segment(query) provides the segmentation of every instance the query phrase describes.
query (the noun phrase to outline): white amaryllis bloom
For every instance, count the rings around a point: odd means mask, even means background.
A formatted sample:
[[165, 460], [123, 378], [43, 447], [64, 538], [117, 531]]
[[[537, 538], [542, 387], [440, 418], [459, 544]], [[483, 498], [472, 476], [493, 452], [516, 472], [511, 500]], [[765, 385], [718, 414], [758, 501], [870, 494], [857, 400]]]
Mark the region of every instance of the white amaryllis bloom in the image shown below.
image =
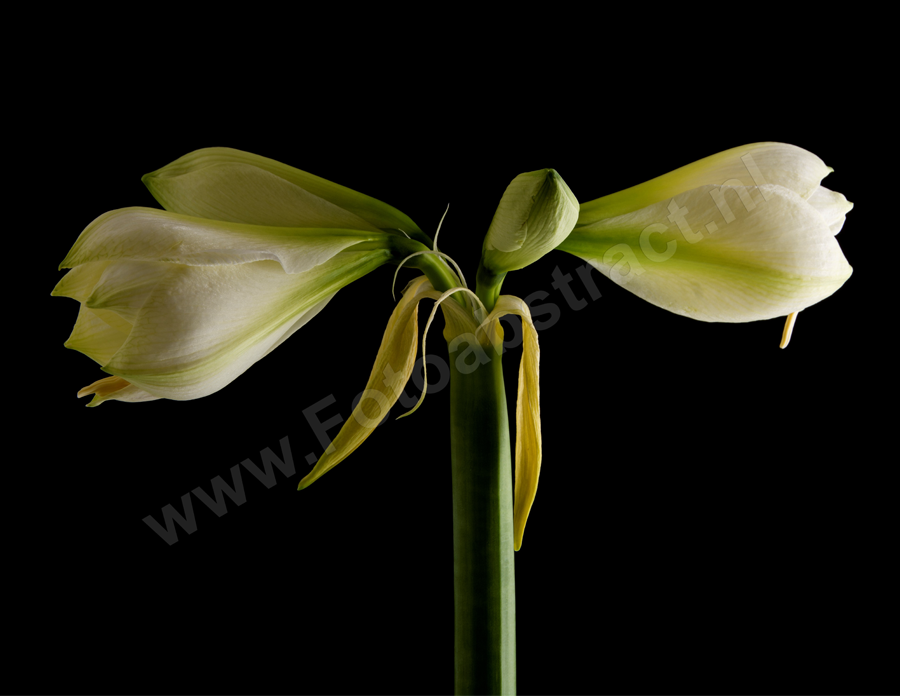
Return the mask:
[[704, 159], [644, 183], [581, 205], [577, 226], [559, 248], [583, 258], [620, 285], [659, 307], [702, 321], [739, 322], [788, 316], [787, 337], [795, 313], [831, 295], [848, 279], [852, 271], [835, 238], [852, 206], [843, 196], [819, 185], [831, 170], [820, 158], [798, 147], [779, 143], [760, 143], [735, 148]]
[[518, 175], [508, 186], [501, 199], [484, 241], [482, 264], [493, 273], [504, 273], [522, 268], [536, 261], [563, 242], [578, 219], [578, 201], [570, 189], [555, 170], [546, 169]]
[[92, 407], [108, 399], [143, 401], [161, 398], [180, 400], [200, 398], [221, 389], [274, 349], [318, 313], [340, 288], [390, 260], [389, 235], [378, 231], [254, 226], [201, 219], [153, 209], [131, 208], [109, 212], [88, 225], [60, 267], [71, 269], [51, 294], [74, 298], [81, 304], [78, 319], [66, 346], [84, 352], [112, 376], [83, 389], [78, 395], [95, 394]]
[[431, 242], [407, 216], [381, 201], [273, 160], [231, 148], [206, 148], [186, 155], [142, 179], [166, 211], [141, 208], [117, 210], [101, 216], [85, 229], [60, 267], [71, 269], [52, 292], [81, 302], [77, 323], [66, 345], [87, 354], [112, 375], [83, 389], [78, 396], [93, 394], [92, 407], [106, 400], [141, 401], [163, 398], [182, 400], [203, 397], [225, 386], [315, 316], [339, 289], [389, 260], [394, 230]]

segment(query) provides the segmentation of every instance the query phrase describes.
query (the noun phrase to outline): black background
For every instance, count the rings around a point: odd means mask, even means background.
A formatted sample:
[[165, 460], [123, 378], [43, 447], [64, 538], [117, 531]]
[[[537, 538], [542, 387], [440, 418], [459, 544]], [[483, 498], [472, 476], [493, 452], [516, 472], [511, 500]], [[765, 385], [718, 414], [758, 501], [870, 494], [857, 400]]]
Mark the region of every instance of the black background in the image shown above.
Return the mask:
[[[516, 563], [519, 692], [524, 693], [806, 691], [878, 690], [887, 684], [888, 649], [883, 630], [897, 617], [888, 569], [897, 542], [883, 438], [890, 406], [886, 344], [874, 319], [894, 316], [874, 281], [894, 250], [884, 235], [884, 187], [873, 182], [868, 161], [880, 143], [860, 62], [817, 59], [814, 39], [774, 56], [765, 41], [739, 55], [701, 42], [705, 57], [675, 40], [634, 41], [647, 55], [586, 44], [576, 56], [571, 42], [540, 50], [510, 42], [496, 61], [483, 54], [490, 36], [469, 33], [434, 51], [385, 36], [357, 48], [315, 52], [300, 41], [275, 57], [264, 46], [198, 33], [184, 53], [185, 32], [146, 39], [93, 40], [93, 52], [66, 51], [39, 87], [23, 88], [22, 128], [31, 157], [19, 159], [40, 222], [31, 221], [27, 303], [32, 313], [15, 330], [37, 333], [12, 404], [17, 455], [9, 491], [7, 628], [15, 687], [22, 690], [355, 693], [445, 693], [453, 691], [453, 605], [448, 413], [449, 391], [432, 393], [414, 417], [385, 424], [352, 456], [305, 492], [295, 491], [308, 452], [322, 452], [302, 410], [333, 394], [324, 416], [350, 413], [350, 400], [362, 390], [392, 308], [389, 266], [344, 289], [319, 317], [228, 387], [200, 401], [82, 406], [74, 392], [103, 375], [87, 357], [62, 347], [78, 312], [73, 301], [48, 295], [61, 274], [56, 267], [83, 227], [107, 209], [155, 204], [139, 177], [196, 148], [223, 145], [263, 154], [391, 203], [431, 234], [449, 202], [440, 245], [473, 278], [484, 233], [507, 183], [520, 172], [553, 166], [584, 202], [736, 145], [767, 140], [793, 143], [817, 154], [836, 170], [824, 183], [856, 203], [838, 240], [855, 273], [838, 293], [800, 314], [790, 348], [780, 351], [781, 320], [730, 325], [698, 323], [655, 308], [594, 273], [602, 297], [575, 311], [552, 286], [553, 268], [572, 274], [582, 262], [559, 251], [507, 279], [502, 291], [523, 297], [542, 289], [560, 309], [560, 321], [540, 333], [543, 465], [538, 495]], [[194, 500], [198, 530], [169, 547], [141, 521], [188, 492], [272, 447], [287, 435], [298, 474], [268, 490], [243, 471], [248, 502], [219, 518]], [[519, 354], [512, 351], [504, 362], [512, 416]], [[788, 37], [772, 29], [766, 38], [782, 48]], [[446, 350], [434, 332], [430, 352]]]

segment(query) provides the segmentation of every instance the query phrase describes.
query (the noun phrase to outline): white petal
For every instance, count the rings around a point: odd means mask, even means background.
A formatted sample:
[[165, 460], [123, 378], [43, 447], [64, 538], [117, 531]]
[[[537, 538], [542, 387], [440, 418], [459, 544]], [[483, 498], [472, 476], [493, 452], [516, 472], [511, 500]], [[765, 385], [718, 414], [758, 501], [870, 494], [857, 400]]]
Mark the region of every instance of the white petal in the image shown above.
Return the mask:
[[[775, 185], [754, 189], [704, 186], [638, 211], [583, 227], [577, 227], [560, 248], [584, 258], [617, 283], [655, 305], [703, 321], [740, 322], [784, 316], [818, 302], [836, 291], [852, 272], [827, 224], [816, 208], [790, 190]], [[678, 227], [679, 214], [684, 228]]]
[[319, 313], [320, 313], [336, 294], [336, 293], [330, 295], [312, 307], [300, 316], [283, 334], [279, 339], [268, 348], [266, 355], [270, 353], [284, 342], [297, 331], [304, 326]]
[[583, 225], [632, 212], [662, 201], [666, 201], [679, 194], [705, 185], [755, 187], [767, 184], [786, 187], [806, 199], [813, 193], [821, 180], [832, 170], [817, 156], [796, 146], [780, 143], [755, 143], [720, 152], [633, 187], [581, 204], [578, 224]]
[[387, 246], [388, 235], [379, 232], [333, 229], [298, 229], [256, 226], [200, 219], [149, 208], [127, 208], [109, 212], [96, 219], [83, 231], [60, 267], [71, 267], [100, 260], [127, 259], [166, 262], [200, 266], [236, 264], [262, 260], [278, 261], [287, 273], [301, 273], [326, 261], [341, 251], [357, 244], [366, 243], [370, 246]]
[[162, 168], [145, 176], [142, 180], [161, 204], [168, 210], [193, 216], [248, 224], [287, 227], [318, 227], [372, 230], [379, 229], [402, 229], [409, 233], [420, 230], [407, 216], [385, 203], [329, 181], [265, 157], [229, 148], [204, 148], [190, 153]]
[[389, 253], [385, 251], [345, 252], [310, 271], [300, 274], [287, 274], [276, 262], [266, 261], [226, 266], [193, 266], [173, 265], [152, 291], [138, 314], [131, 332], [124, 344], [104, 367], [105, 371], [121, 377], [155, 395], [178, 400], [198, 398], [214, 392], [231, 382], [283, 340], [286, 334], [298, 328], [304, 315], [317, 311], [337, 290], [387, 261]]
[[83, 302], [88, 298], [110, 262], [106, 261], [96, 261], [77, 266], [68, 271], [58, 283], [50, 295], [69, 297]]
[[88, 308], [82, 304], [74, 327], [64, 346], [83, 353], [101, 365], [105, 365], [124, 343], [131, 330], [131, 324], [112, 311], [100, 309], [94, 310]]
[[138, 313], [153, 290], [162, 278], [173, 268], [172, 264], [152, 261], [119, 260], [115, 262], [94, 262], [96, 263], [109, 263], [85, 304], [93, 310], [102, 309], [113, 311], [133, 325]]
[[820, 214], [835, 235], [840, 231], [844, 223], [846, 214], [853, 208], [853, 204], [848, 201], [844, 195], [819, 186], [807, 200]]

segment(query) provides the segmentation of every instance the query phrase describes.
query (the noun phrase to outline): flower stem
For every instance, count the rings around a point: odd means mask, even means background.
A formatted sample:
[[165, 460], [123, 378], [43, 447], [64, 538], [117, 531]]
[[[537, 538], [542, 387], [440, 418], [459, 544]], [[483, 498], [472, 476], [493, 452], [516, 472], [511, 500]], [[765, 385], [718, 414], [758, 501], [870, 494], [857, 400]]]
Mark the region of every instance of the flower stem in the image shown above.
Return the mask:
[[515, 694], [515, 602], [512, 476], [507, 409], [500, 356], [488, 347], [486, 354], [491, 360], [485, 364], [465, 365], [459, 353], [451, 355], [451, 443], [452, 465], [455, 614], [455, 689], [457, 694]]
[[476, 279], [476, 293], [484, 305], [488, 312], [492, 311], [497, 301], [502, 283], [507, 272], [495, 273], [487, 269], [482, 263], [479, 264]]
[[440, 292], [444, 292], [454, 287], [460, 287], [460, 281], [452, 270], [437, 256], [427, 255], [417, 257], [412, 261], [410, 265], [422, 271], [429, 279], [435, 289]]
[[[410, 259], [409, 267], [421, 270], [428, 278], [435, 290], [444, 292], [461, 284], [460, 280], [447, 263], [436, 256], [426, 254]], [[394, 235], [390, 239], [390, 247], [394, 257], [393, 262], [398, 264], [412, 254], [418, 252], [429, 251], [429, 247], [425, 246], [418, 241]], [[453, 300], [465, 306], [462, 297], [453, 296]]]

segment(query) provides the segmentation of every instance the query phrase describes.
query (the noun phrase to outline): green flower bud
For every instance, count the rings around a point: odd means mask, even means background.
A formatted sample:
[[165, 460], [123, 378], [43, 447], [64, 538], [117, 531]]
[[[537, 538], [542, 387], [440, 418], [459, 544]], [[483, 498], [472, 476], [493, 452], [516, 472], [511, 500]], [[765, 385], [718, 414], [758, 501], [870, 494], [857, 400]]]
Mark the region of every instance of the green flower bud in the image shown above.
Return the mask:
[[514, 179], [507, 188], [499, 204], [485, 239], [483, 250], [482, 265], [494, 273], [503, 273], [528, 266], [562, 243], [570, 233], [578, 218], [579, 204], [573, 193], [554, 169], [545, 169], [521, 174]]

